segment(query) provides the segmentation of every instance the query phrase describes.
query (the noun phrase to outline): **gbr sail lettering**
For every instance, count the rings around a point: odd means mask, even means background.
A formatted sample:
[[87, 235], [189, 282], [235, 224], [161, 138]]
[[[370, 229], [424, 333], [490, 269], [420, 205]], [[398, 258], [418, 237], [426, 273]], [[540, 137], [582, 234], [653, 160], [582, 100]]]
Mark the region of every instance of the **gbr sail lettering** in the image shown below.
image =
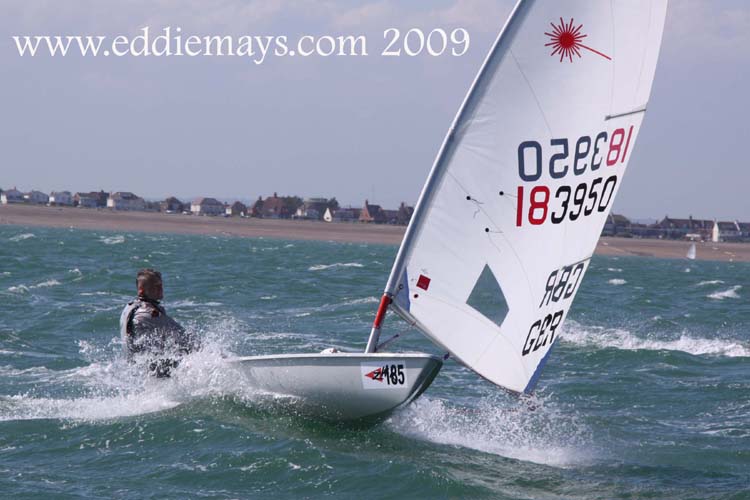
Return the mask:
[[548, 314], [542, 319], [536, 321], [531, 325], [526, 338], [522, 352], [522, 356], [525, 356], [532, 352], [534, 352], [548, 343], [551, 345], [554, 340], [555, 333], [563, 318], [564, 310], [560, 310], [556, 312]]
[[573, 178], [589, 172], [601, 171], [602, 175], [586, 181], [559, 185], [554, 191], [546, 184], [537, 184], [529, 190], [524, 184], [517, 186], [516, 226], [520, 227], [526, 224], [536, 226], [548, 223], [559, 224], [565, 221], [574, 222], [596, 213], [604, 212], [609, 208], [618, 180], [617, 175], [607, 173], [603, 167], [612, 167], [625, 162], [629, 152], [634, 129], [632, 125], [627, 128], [618, 128], [610, 133], [603, 131], [594, 136], [583, 136], [573, 141], [566, 138], [554, 138], [546, 148], [536, 140], [523, 141], [518, 148], [518, 170], [520, 179], [525, 183], [538, 183], [547, 171], [550, 180]]
[[[542, 299], [538, 306], [540, 309], [559, 302], [571, 299], [577, 291], [582, 276], [585, 270], [585, 261], [581, 261], [554, 271], [549, 276], [546, 283]], [[561, 309], [553, 313], [550, 313], [532, 323], [528, 331], [521, 355], [525, 356], [553, 342], [556, 331], [562, 320], [565, 309]]]

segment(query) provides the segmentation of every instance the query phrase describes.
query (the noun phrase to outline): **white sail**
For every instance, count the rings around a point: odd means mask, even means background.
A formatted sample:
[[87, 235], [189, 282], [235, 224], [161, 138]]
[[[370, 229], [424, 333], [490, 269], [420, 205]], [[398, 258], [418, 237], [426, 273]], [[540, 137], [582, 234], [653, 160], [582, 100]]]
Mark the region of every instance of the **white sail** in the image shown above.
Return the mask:
[[[447, 137], [423, 191], [386, 288], [396, 311], [470, 368], [496, 384], [517, 392], [531, 391], [576, 294], [633, 151], [651, 89], [666, 13], [666, 0], [556, 1], [520, 0], [486, 60]], [[480, 310], [472, 298], [495, 288], [494, 310]]]
[[686, 257], [690, 260], [695, 260], [696, 258], [696, 247], [695, 243], [692, 243], [688, 250]]

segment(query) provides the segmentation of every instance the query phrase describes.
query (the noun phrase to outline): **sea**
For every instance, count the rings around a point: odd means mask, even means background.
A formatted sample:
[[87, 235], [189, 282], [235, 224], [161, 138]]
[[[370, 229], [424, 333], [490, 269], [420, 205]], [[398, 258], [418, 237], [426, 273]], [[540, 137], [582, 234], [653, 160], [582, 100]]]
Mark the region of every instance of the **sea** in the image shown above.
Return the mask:
[[[316, 420], [259, 397], [226, 362], [233, 355], [318, 352], [326, 348], [362, 351], [397, 247], [388, 245], [155, 234], [0, 226], [0, 497], [7, 498], [410, 498], [606, 499], [611, 498], [750, 498], [750, 264], [595, 256], [533, 397], [519, 398], [500, 390], [450, 358], [423, 397], [380, 422], [345, 424]], [[170, 314], [202, 339], [203, 350], [193, 354], [167, 379], [153, 378], [124, 360], [118, 330], [119, 313], [135, 292], [135, 272], [144, 267], [158, 268], [164, 275], [165, 305]], [[388, 315], [385, 331], [404, 333], [391, 350], [444, 353], [405, 323]]]

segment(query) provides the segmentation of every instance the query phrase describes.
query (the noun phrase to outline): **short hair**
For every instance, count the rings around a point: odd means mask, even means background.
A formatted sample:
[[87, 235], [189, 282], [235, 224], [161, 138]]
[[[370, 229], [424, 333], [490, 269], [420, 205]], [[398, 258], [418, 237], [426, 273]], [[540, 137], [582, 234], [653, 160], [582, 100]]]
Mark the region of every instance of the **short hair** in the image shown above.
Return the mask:
[[138, 270], [136, 281], [137, 288], [149, 289], [150, 287], [159, 282], [162, 282], [162, 276], [160, 272], [150, 268]]

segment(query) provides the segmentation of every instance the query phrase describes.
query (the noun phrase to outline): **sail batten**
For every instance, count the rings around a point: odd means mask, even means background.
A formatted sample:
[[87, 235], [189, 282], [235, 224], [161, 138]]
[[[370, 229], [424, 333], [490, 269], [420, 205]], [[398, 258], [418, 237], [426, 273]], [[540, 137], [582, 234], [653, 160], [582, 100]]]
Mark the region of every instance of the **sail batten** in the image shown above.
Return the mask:
[[[519, 0], [497, 39], [447, 133], [421, 195], [385, 289], [395, 311], [454, 357], [486, 379], [515, 393], [532, 391], [562, 329], [616, 195], [633, 150], [649, 98], [666, 12], [666, 0], [614, 0], [610, 2]], [[480, 303], [488, 292], [503, 300]], [[487, 285], [484, 295], [475, 290]]]

